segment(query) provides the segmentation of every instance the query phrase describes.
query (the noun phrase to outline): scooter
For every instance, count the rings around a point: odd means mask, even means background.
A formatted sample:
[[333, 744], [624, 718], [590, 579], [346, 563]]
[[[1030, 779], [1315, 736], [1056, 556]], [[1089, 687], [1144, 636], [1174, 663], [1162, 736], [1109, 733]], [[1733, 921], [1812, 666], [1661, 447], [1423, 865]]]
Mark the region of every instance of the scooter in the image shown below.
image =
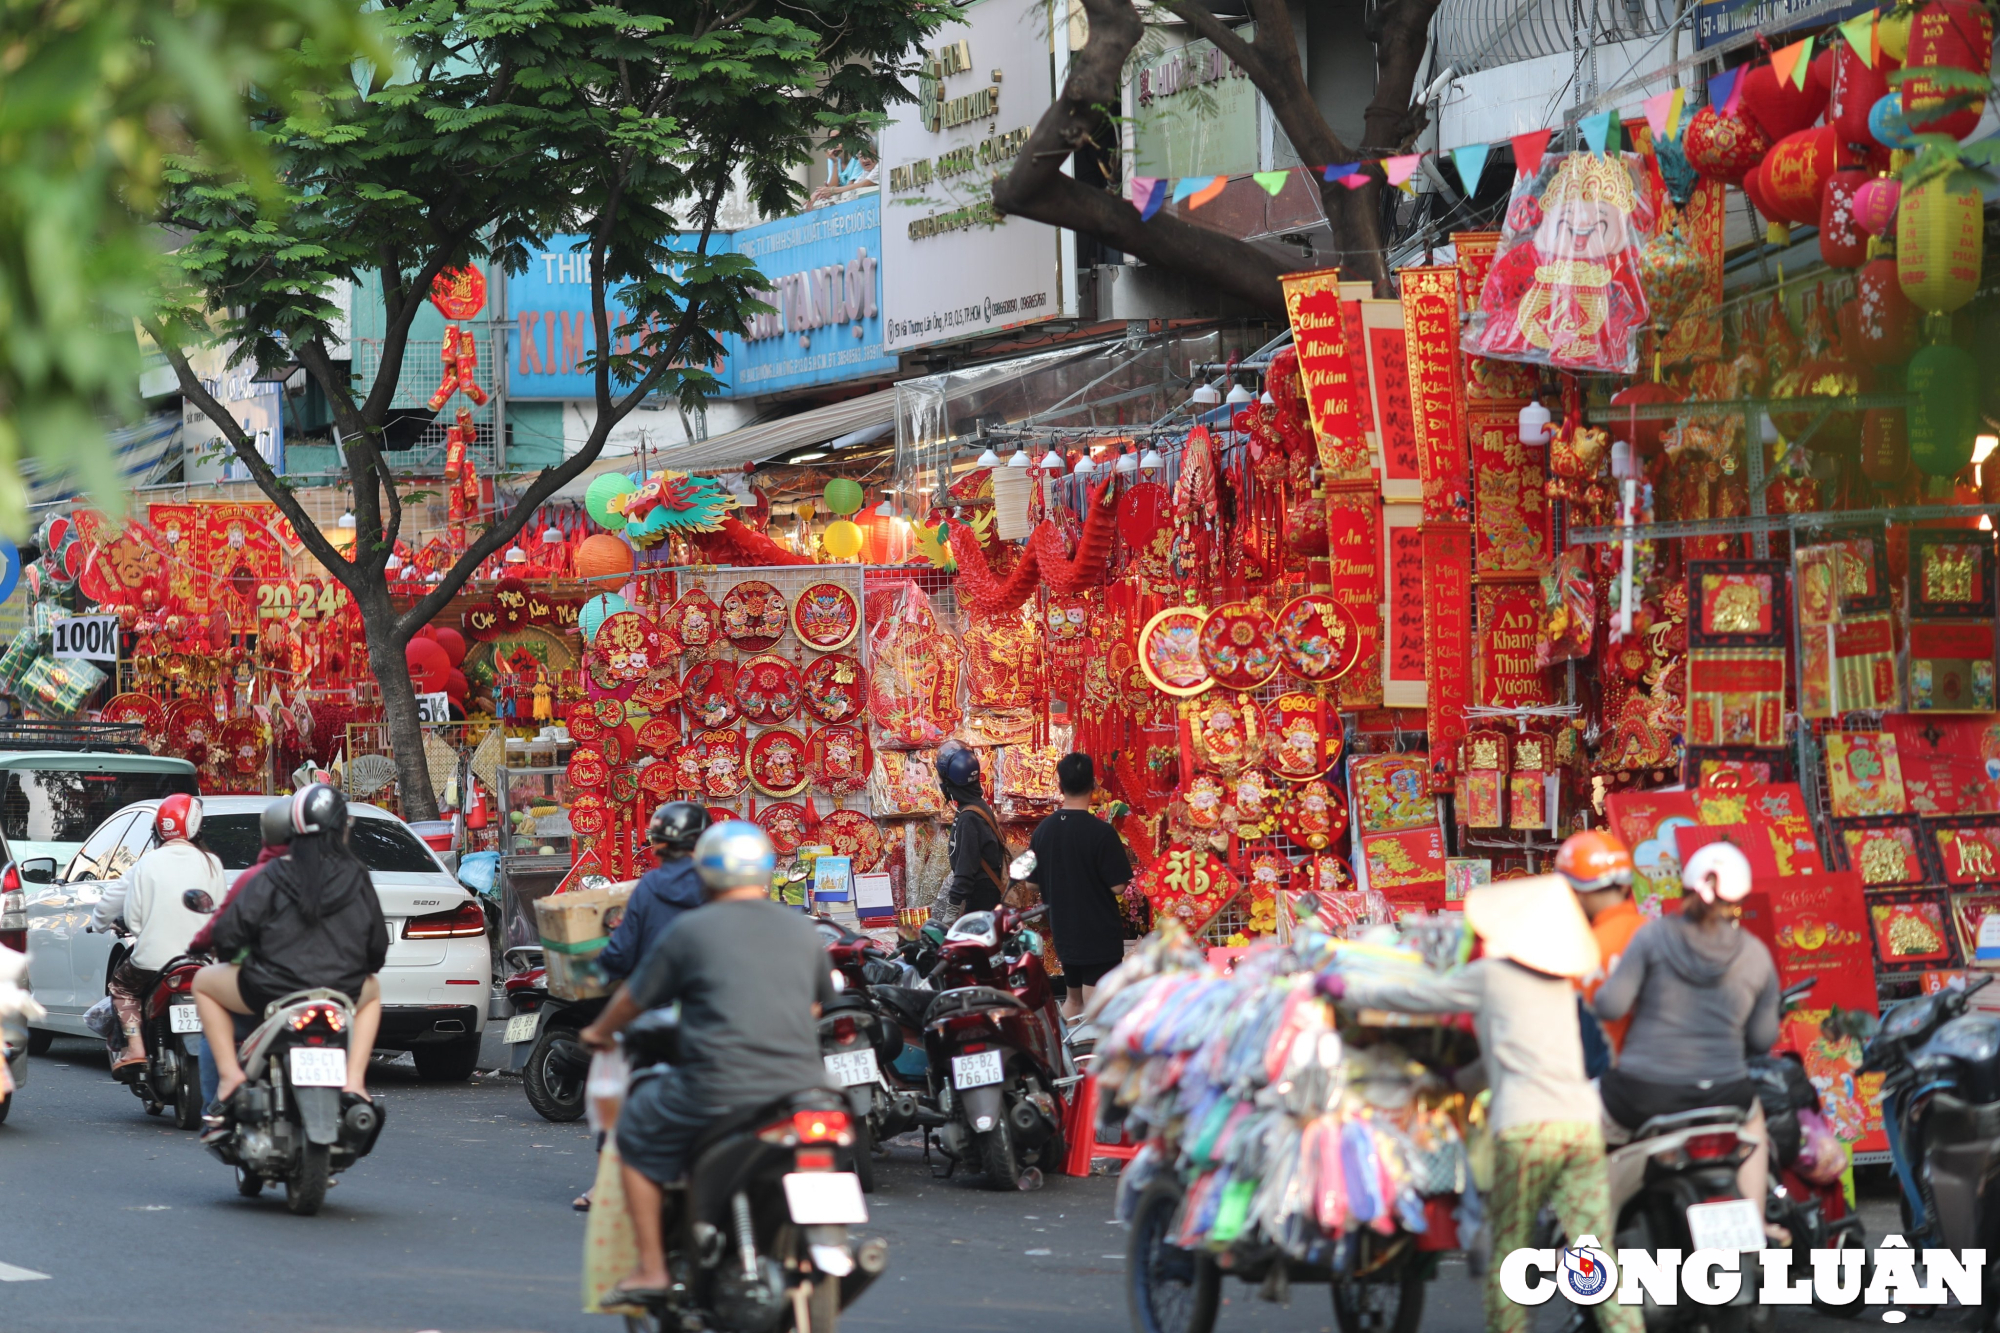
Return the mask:
[[990, 1190], [1037, 1189], [1043, 1181], [1042, 1165], [1061, 1161], [1061, 1136], [1068, 1090], [1081, 1080], [1063, 1037], [1062, 1022], [1040, 960], [1041, 940], [1028, 926], [1047, 912], [1046, 905], [1018, 913], [1006, 908], [964, 914], [947, 930], [932, 979], [939, 992], [928, 1006], [924, 1026], [933, 1098], [945, 1122], [936, 1129], [940, 1146], [954, 1169], [961, 1160], [976, 1159]]
[[1866, 1046], [1861, 1071], [1883, 1073], [1881, 1104], [1892, 1164], [1902, 1193], [1906, 1236], [1912, 1248], [1985, 1249], [1989, 1259], [1983, 1282], [1982, 1328], [1991, 1328], [2000, 1317], [2000, 1014], [1967, 1011], [1971, 997], [1994, 980], [1989, 974], [1964, 987], [1902, 1001], [1887, 1010]]
[[571, 1001], [549, 995], [541, 949], [523, 946], [507, 949], [505, 959], [517, 969], [502, 984], [512, 1013], [503, 1036], [510, 1049], [509, 1067], [523, 1074], [524, 1090], [532, 1108], [545, 1119], [559, 1123], [577, 1120], [585, 1114], [589, 1055], [577, 1035], [603, 1011], [607, 997]]
[[[879, 1239], [854, 1240], [848, 1229], [868, 1222], [866, 1203], [856, 1175], [835, 1170], [838, 1152], [854, 1145], [853, 1124], [840, 1096], [824, 1088], [796, 1091], [710, 1126], [697, 1143], [686, 1190], [669, 1192], [663, 1228], [674, 1283], [658, 1306], [625, 1318], [631, 1333], [701, 1328], [728, 1333], [835, 1333], [840, 1315], [886, 1268], [887, 1244]], [[620, 1037], [634, 1081], [679, 1058], [678, 1014], [671, 1009], [642, 1014]]]
[[[147, 1060], [143, 1066], [131, 1064], [113, 1075], [141, 1099], [149, 1115], [158, 1115], [171, 1106], [176, 1127], [187, 1131], [201, 1126], [202, 1100], [198, 1054], [190, 1048], [203, 1029], [193, 1000], [193, 978], [203, 965], [201, 958], [178, 956], [168, 962], [148, 994], [142, 1000], [142, 1033]], [[204, 891], [190, 890], [205, 899], [210, 897]]]

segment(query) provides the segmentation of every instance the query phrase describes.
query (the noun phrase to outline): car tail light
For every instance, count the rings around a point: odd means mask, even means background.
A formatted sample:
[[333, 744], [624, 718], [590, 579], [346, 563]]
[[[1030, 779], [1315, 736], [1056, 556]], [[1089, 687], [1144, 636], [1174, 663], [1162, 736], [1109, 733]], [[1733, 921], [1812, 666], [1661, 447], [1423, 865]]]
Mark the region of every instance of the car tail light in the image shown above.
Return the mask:
[[841, 1044], [845, 1044], [854, 1040], [857, 1032], [857, 1025], [852, 1017], [843, 1016], [836, 1019], [832, 1029], [835, 1040]]
[[1734, 1153], [1739, 1143], [1739, 1137], [1731, 1131], [1690, 1136], [1684, 1141], [1683, 1148], [1689, 1158], [1695, 1161], [1718, 1161]]
[[344, 1025], [344, 1018], [340, 1008], [327, 1002], [303, 1006], [288, 1019], [291, 1028], [296, 1031], [302, 1031], [317, 1021], [323, 1022], [332, 1031], [338, 1033]]
[[28, 923], [25, 904], [25, 896], [17, 865], [10, 862], [0, 874], [0, 943], [19, 952], [25, 952]]
[[833, 1171], [835, 1156], [831, 1150], [821, 1149], [801, 1149], [795, 1154], [796, 1169], [800, 1171]]
[[404, 925], [402, 936], [405, 940], [482, 936], [487, 932], [484, 912], [477, 902], [469, 901], [452, 910], [410, 918]]

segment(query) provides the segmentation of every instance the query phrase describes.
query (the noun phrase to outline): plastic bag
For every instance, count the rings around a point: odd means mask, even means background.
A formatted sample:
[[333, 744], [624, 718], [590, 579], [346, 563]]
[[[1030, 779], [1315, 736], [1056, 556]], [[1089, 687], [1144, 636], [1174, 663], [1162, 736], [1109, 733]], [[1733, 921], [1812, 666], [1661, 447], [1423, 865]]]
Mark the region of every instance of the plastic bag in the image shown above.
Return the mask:
[[635, 1306], [604, 1307], [599, 1303], [605, 1294], [638, 1266], [638, 1251], [622, 1184], [622, 1164], [614, 1139], [607, 1139], [598, 1159], [597, 1173], [591, 1191], [591, 1206], [586, 1225], [582, 1299], [585, 1314], [641, 1313]]
[[483, 897], [492, 898], [496, 895], [498, 878], [498, 853], [491, 851], [467, 853], [460, 858], [457, 873], [457, 880], [468, 889]]
[[84, 1012], [83, 1019], [86, 1025], [108, 1043], [122, 1046], [122, 1030], [110, 996], [106, 995]]
[[588, 1124], [594, 1132], [607, 1135], [614, 1129], [624, 1100], [629, 1076], [629, 1067], [622, 1050], [593, 1053], [587, 1077], [586, 1087]]

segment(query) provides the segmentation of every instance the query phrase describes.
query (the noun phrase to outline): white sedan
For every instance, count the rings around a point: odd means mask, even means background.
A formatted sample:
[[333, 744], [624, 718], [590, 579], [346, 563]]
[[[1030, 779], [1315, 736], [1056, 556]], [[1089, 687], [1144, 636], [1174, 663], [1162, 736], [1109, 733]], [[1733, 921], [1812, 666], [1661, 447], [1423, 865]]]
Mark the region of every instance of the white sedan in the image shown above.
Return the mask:
[[[485, 910], [397, 816], [378, 807], [352, 803], [349, 847], [368, 869], [387, 921], [390, 945], [380, 977], [384, 1012], [376, 1049], [412, 1052], [420, 1077], [436, 1080], [468, 1079], [478, 1058], [492, 984]], [[99, 898], [153, 845], [154, 800], [125, 806], [98, 827], [51, 883], [23, 874], [31, 993], [49, 1012], [32, 1033], [31, 1050], [44, 1050], [54, 1034], [91, 1036], [82, 1015], [106, 993], [108, 978], [127, 950], [113, 935], [85, 931]], [[231, 882], [255, 860], [261, 846], [259, 817], [270, 796], [205, 796], [202, 839], [221, 860]]]

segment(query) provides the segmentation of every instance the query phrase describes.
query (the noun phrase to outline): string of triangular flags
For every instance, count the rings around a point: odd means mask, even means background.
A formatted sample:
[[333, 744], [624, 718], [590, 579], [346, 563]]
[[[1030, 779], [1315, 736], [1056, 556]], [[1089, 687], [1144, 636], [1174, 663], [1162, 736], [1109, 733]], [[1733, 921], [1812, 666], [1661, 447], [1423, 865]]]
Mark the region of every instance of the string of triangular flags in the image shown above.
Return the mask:
[[[1411, 180], [1424, 157], [1449, 156], [1467, 196], [1476, 192], [1488, 158], [1501, 141], [1457, 146], [1446, 153], [1412, 153], [1304, 169], [1318, 172], [1324, 181], [1359, 189], [1380, 178], [1390, 185], [1414, 194]], [[1128, 199], [1148, 221], [1169, 202], [1197, 209], [1220, 196], [1233, 177], [1222, 175], [1171, 178], [1133, 175], [1128, 184]], [[1677, 140], [1686, 118], [1685, 89], [1676, 89], [1643, 100], [1644, 116], [1655, 140]], [[1620, 151], [1622, 118], [1614, 108], [1576, 122], [1584, 144], [1597, 155]], [[1810, 35], [1771, 53], [1771, 64], [1778, 79], [1804, 88], [1816, 38]], [[1881, 50], [1876, 25], [1880, 11], [1869, 11], [1836, 25], [1851, 48], [1872, 69]], [[1735, 115], [1742, 92], [1742, 74], [1752, 67], [1746, 64], [1721, 72], [1707, 81], [1708, 101], [1726, 115]], [[1554, 130], [1541, 129], [1510, 137], [1517, 172], [1533, 175], [1540, 167]], [[1275, 198], [1298, 168], [1251, 173], [1250, 179]]]

